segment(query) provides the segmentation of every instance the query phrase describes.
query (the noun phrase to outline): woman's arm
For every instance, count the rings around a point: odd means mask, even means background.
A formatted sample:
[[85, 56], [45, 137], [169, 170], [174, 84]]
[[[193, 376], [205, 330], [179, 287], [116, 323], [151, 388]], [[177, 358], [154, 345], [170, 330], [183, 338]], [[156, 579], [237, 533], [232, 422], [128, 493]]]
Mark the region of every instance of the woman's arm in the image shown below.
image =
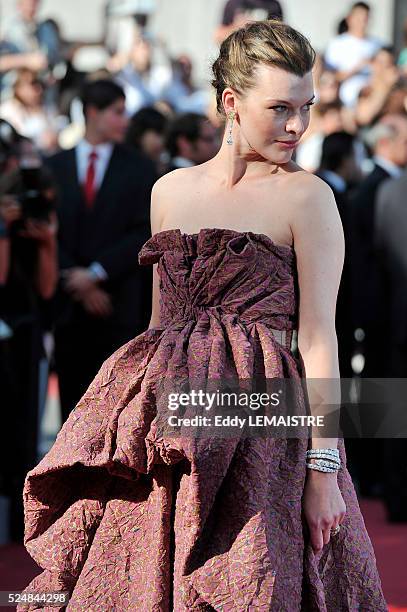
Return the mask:
[[47, 56], [42, 52], [33, 51], [35, 52], [23, 53], [13, 53], [5, 54], [0, 56], [0, 72], [4, 73], [8, 71], [24, 68], [37, 72], [46, 69], [48, 64]]
[[335, 74], [337, 81], [341, 83], [351, 77], [359, 73], [365, 66], [370, 64], [370, 58], [364, 58], [358, 62], [356, 66], [349, 70], [337, 70]]
[[[331, 189], [317, 177], [307, 176], [308, 188], [304, 185], [302, 200], [296, 207], [292, 227], [297, 263], [299, 290], [299, 313], [298, 346], [304, 362], [307, 377], [310, 381], [311, 408], [319, 409], [311, 400], [317, 393], [321, 393], [325, 403], [331, 405], [340, 403], [339, 369], [335, 320], [336, 303], [344, 259], [344, 236], [338, 209]], [[337, 442], [336, 438], [324, 439], [312, 437], [312, 448], [336, 446]]]
[[[335, 323], [336, 302], [344, 260], [344, 237], [341, 221], [333, 194], [330, 188], [318, 178], [309, 175], [304, 177], [304, 186], [300, 202], [296, 203], [292, 226], [297, 263], [300, 298], [299, 307], [298, 347], [304, 362], [311, 412], [316, 415], [339, 414], [340, 400], [340, 380]], [[308, 470], [306, 485], [304, 493], [304, 511], [310, 528], [312, 547], [318, 552], [329, 541], [331, 528], [337, 525], [343, 518], [346, 509], [337, 483], [336, 474]], [[337, 440], [330, 426], [330, 438], [317, 437], [313, 430], [311, 448], [337, 448]]]
[[148, 328], [149, 329], [160, 326], [160, 308], [159, 301], [160, 297], [159, 286], [159, 278], [157, 268], [157, 264], [153, 264], [153, 281], [152, 304], [152, 312]]
[[391, 91], [394, 86], [400, 78], [400, 74], [397, 68], [394, 66], [394, 70], [385, 70], [379, 81], [379, 78], [371, 85], [369, 93], [366, 95], [360, 95], [356, 107], [356, 120], [359, 126], [368, 126], [383, 109], [387, 101]]
[[[154, 184], [151, 194], [151, 206], [150, 210], [151, 222], [151, 232], [152, 236], [161, 230], [163, 218], [163, 190], [165, 190], [166, 178], [165, 175]], [[148, 328], [149, 329], [160, 326], [160, 300], [158, 268], [158, 264], [153, 264], [152, 312]]]

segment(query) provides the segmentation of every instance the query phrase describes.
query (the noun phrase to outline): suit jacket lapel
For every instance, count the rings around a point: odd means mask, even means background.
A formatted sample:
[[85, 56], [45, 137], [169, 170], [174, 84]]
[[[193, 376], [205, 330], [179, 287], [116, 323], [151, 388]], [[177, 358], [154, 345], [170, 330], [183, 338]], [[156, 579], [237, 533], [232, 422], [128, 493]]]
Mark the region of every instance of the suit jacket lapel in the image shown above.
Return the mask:
[[94, 204], [95, 209], [99, 208], [103, 203], [106, 197], [113, 188], [114, 186], [114, 182], [117, 178], [120, 164], [118, 158], [119, 156], [118, 151], [116, 146], [114, 146], [106, 169], [101, 183], [97, 192]]
[[71, 188], [73, 197], [73, 201], [84, 202], [84, 197], [83, 193], [82, 188], [79, 182], [76, 154], [76, 148], [70, 150], [67, 160], [67, 176], [71, 177]]
[[391, 176], [389, 172], [384, 168], [378, 164], [376, 164], [375, 167], [376, 174], [379, 179], [381, 179], [390, 178]]

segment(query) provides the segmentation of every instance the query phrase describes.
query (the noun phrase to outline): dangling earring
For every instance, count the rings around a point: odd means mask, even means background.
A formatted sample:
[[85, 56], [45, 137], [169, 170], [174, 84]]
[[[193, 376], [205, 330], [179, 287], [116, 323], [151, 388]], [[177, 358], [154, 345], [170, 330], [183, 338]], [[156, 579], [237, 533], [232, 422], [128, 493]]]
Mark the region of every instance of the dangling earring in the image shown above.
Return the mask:
[[227, 141], [226, 141], [228, 145], [232, 145], [233, 143], [232, 134], [233, 124], [235, 116], [235, 110], [234, 112], [233, 110], [228, 113], [229, 120], [230, 122], [228, 134]]

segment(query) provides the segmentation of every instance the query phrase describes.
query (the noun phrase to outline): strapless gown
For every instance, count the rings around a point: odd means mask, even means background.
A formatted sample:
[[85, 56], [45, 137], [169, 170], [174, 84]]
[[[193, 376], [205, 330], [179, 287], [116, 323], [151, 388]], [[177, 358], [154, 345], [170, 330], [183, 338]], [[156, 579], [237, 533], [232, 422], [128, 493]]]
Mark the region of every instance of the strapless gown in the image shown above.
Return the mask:
[[250, 378], [259, 362], [266, 377], [302, 379], [305, 375], [302, 356], [291, 347], [298, 320], [298, 293], [295, 252], [291, 247], [278, 245], [264, 234], [206, 227], [196, 234], [183, 234], [179, 229], [161, 231], [146, 242], [139, 254], [140, 265], [157, 263], [160, 278], [161, 326], [149, 329], [116, 351], [105, 363], [59, 433], [51, 450], [26, 477], [24, 491], [26, 548], [43, 570], [25, 590], [29, 592], [70, 591], [69, 611], [116, 612], [218, 611], [227, 612], [363, 611], [382, 612], [387, 611], [372, 547], [346, 465], [343, 441], [339, 441], [342, 466], [337, 479], [348, 510], [342, 527], [318, 555], [313, 554], [301, 503], [306, 475], [305, 456], [308, 439], [259, 437], [237, 440], [200, 440], [160, 437], [156, 424], [155, 390], [157, 381], [182, 376], [217, 378], [234, 369], [240, 378]]

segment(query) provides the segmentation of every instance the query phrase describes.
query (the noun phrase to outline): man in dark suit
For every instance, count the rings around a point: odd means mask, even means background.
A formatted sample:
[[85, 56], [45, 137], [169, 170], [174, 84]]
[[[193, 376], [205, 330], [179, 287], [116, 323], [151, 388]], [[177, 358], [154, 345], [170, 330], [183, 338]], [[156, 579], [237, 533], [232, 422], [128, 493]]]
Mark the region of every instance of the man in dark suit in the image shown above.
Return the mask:
[[[388, 330], [383, 299], [384, 295], [376, 249], [374, 243], [374, 218], [375, 204], [378, 191], [383, 182], [391, 177], [395, 178], [401, 175], [402, 169], [407, 162], [407, 118], [403, 115], [384, 115], [368, 132], [366, 139], [374, 154], [374, 167], [371, 173], [363, 180], [351, 201], [353, 217], [352, 230], [353, 234], [352, 277], [352, 310], [356, 335], [362, 340], [361, 349], [364, 359], [364, 365], [361, 373], [362, 381], [360, 396], [360, 404], [365, 415], [369, 409], [369, 423], [379, 422], [384, 399], [372, 391], [376, 385], [368, 379], [385, 378], [388, 358], [386, 351]], [[365, 496], [380, 496], [386, 476], [383, 472], [383, 445], [381, 439], [364, 439], [359, 446], [358, 461], [360, 493]], [[378, 409], [377, 413], [371, 397], [375, 397]]]
[[349, 199], [349, 190], [361, 177], [360, 171], [356, 156], [355, 137], [348, 133], [343, 131], [330, 134], [323, 140], [321, 156], [321, 164], [316, 174], [330, 186], [334, 194], [344, 231], [346, 249], [344, 265], [338, 295], [336, 311], [336, 328], [338, 339], [338, 353], [341, 378], [350, 378], [353, 374], [351, 362], [353, 347], [353, 331], [349, 308], [349, 304], [351, 300], [350, 273], [351, 262], [350, 258], [352, 250], [350, 242], [351, 240]]
[[382, 324], [382, 309], [380, 297], [381, 293], [375, 257], [375, 248], [373, 243], [374, 211], [377, 190], [385, 179], [399, 177], [407, 161], [407, 117], [402, 115], [385, 115], [370, 131], [366, 139], [374, 152], [374, 169], [361, 183], [352, 200], [354, 240], [356, 249], [355, 254], [353, 285], [355, 298], [354, 309], [354, 320], [355, 328], [360, 328], [364, 333], [364, 355], [365, 361], [363, 376], [368, 377], [379, 377], [383, 375], [383, 357], [377, 342], [378, 327]]
[[[384, 312], [387, 331], [385, 355], [387, 367], [383, 376], [399, 379], [406, 379], [407, 375], [407, 216], [406, 212], [407, 170], [398, 178], [385, 181], [378, 190], [375, 211], [374, 239], [383, 280], [385, 308]], [[405, 437], [396, 438], [400, 433], [405, 435], [404, 423], [398, 422], [395, 403], [398, 403], [399, 414], [405, 413], [405, 397], [401, 397], [399, 392], [388, 394], [393, 423], [391, 427], [393, 438], [383, 439], [383, 491], [388, 520], [392, 522], [407, 522], [407, 481], [405, 476], [407, 468], [407, 441]]]
[[[352, 212], [350, 208], [350, 196], [352, 192], [352, 186], [361, 179], [360, 171], [356, 159], [355, 137], [345, 132], [339, 132], [328, 135], [324, 140], [322, 146], [321, 165], [316, 174], [329, 184], [334, 194], [343, 225], [345, 241], [345, 256], [336, 309], [336, 328], [338, 340], [338, 356], [341, 379], [347, 379], [349, 383], [354, 374], [352, 364], [352, 357], [355, 349], [354, 332], [351, 310], [353, 299], [351, 276], [354, 263], [354, 249], [352, 227]], [[361, 480], [361, 449], [366, 445], [364, 440], [354, 440], [346, 438], [346, 449], [349, 468], [352, 476], [359, 484]], [[349, 402], [350, 398], [342, 395], [342, 402]], [[342, 384], [342, 391], [350, 387]], [[349, 436], [348, 429], [345, 433]]]
[[85, 84], [82, 98], [86, 127], [85, 138], [73, 149], [59, 153], [48, 160], [59, 190], [59, 204], [58, 209], [59, 231], [60, 288], [56, 302], [55, 339], [55, 360], [59, 381], [62, 412], [64, 421], [90, 383], [105, 359], [120, 346], [147, 328], [151, 309], [151, 273], [138, 265], [138, 251], [150, 235], [149, 213], [151, 188], [155, 180], [153, 163], [122, 146], [128, 122], [125, 113], [125, 96], [123, 91], [114, 81], [102, 80]]

